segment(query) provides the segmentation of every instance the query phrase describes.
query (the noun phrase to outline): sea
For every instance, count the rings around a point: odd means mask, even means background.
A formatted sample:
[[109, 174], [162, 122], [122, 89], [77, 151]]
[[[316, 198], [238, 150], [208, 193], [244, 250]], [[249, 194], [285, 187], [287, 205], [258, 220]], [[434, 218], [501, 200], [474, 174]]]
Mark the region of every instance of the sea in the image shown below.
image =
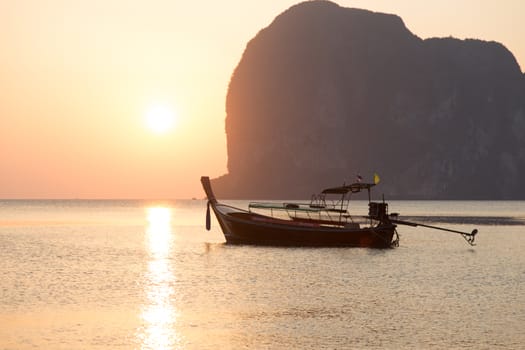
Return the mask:
[[[399, 218], [466, 232], [478, 229], [475, 246], [470, 246], [460, 234], [421, 227], [399, 226], [400, 246], [392, 249], [342, 248], [288, 248], [227, 245], [214, 218], [210, 232], [205, 229], [206, 202], [202, 200], [147, 201], [139, 200], [5, 200], [0, 202], [0, 349], [386, 349], [525, 349], [525, 201], [394, 201], [389, 204], [390, 211], [400, 213]], [[366, 215], [366, 202], [351, 203], [351, 210]], [[247, 208], [248, 201], [228, 201], [232, 205]]]

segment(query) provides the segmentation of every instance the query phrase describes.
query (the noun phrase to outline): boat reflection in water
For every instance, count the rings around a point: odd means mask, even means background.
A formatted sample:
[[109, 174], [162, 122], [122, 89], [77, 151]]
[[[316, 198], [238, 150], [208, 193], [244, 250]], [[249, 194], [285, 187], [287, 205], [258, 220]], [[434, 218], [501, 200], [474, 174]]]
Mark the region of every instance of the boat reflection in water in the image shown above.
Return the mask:
[[174, 349], [180, 345], [180, 339], [175, 330], [177, 312], [172, 302], [174, 293], [173, 284], [175, 278], [169, 258], [170, 249], [173, 241], [171, 227], [171, 209], [164, 207], [153, 207], [147, 209], [147, 216], [148, 224], [146, 236], [147, 251], [149, 255], [148, 267], [144, 281], [145, 302], [141, 314], [143, 326], [139, 334], [142, 349]]

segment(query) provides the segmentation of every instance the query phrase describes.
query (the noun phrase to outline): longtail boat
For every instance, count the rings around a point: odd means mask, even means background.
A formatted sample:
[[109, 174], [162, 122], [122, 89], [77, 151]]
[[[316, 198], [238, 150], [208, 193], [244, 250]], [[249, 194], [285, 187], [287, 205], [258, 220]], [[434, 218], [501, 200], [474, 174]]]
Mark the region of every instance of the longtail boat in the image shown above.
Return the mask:
[[[213, 211], [222, 230], [227, 243], [281, 246], [338, 246], [385, 248], [397, 246], [399, 241], [395, 224], [389, 220], [388, 211], [388, 204], [383, 202], [374, 202], [370, 200], [370, 190], [376, 184], [359, 182], [323, 190], [319, 195], [314, 195], [309, 203], [269, 203], [251, 202], [246, 210], [219, 203], [215, 197], [208, 177], [202, 177], [201, 181], [208, 200], [206, 223], [207, 229], [210, 230], [210, 206]], [[347, 210], [351, 195], [365, 190], [368, 190], [369, 206], [369, 215], [365, 217], [352, 217]]]
[[[201, 182], [207, 197], [206, 227], [209, 231], [211, 226], [210, 208], [213, 210], [227, 243], [238, 244], [281, 246], [349, 247], [389, 248], [399, 246], [399, 236], [396, 229], [397, 225], [420, 226], [460, 234], [468, 244], [473, 246], [478, 229], [466, 232], [403, 220], [399, 220], [397, 213], [388, 214], [388, 204], [384, 202], [375, 202], [371, 200], [371, 188], [377, 184], [379, 178], [375, 174], [373, 183], [358, 182], [347, 185], [325, 189], [318, 195], [313, 195], [309, 203], [270, 203], [250, 202], [247, 210], [238, 208], [218, 202], [213, 192], [209, 178], [205, 176], [201, 177]], [[352, 195], [366, 190], [368, 194], [368, 216], [352, 216], [348, 211], [349, 202]]]

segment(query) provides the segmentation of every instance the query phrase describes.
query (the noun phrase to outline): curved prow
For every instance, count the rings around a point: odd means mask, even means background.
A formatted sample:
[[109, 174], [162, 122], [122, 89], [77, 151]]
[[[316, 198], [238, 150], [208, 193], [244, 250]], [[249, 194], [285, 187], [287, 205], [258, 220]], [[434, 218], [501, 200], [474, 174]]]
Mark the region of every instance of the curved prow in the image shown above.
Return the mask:
[[209, 202], [212, 204], [218, 203], [217, 202], [217, 201], [214, 194], [212, 189], [210, 180], [208, 176], [202, 176], [201, 179], [201, 183], [205, 192]]
[[202, 176], [201, 179], [201, 183], [206, 194], [208, 201], [207, 205], [206, 218], [206, 229], [209, 231], [211, 228], [210, 205], [213, 205], [217, 203], [217, 201], [214, 194], [212, 189], [210, 180], [208, 176]]

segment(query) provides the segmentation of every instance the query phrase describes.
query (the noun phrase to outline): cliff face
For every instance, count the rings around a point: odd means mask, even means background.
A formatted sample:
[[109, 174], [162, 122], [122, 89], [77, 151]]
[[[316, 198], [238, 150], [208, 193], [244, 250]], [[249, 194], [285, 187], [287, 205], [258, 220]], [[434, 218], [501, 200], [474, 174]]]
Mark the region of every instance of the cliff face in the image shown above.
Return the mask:
[[284, 12], [250, 41], [231, 79], [226, 104], [226, 125], [229, 173], [212, 181], [220, 198], [306, 198], [319, 188], [352, 182], [359, 171], [368, 181], [375, 171], [382, 176], [381, 191], [389, 198], [419, 198], [438, 199], [451, 198], [482, 199], [525, 198], [525, 186], [519, 182], [525, 173], [525, 99], [525, 78], [512, 54], [501, 44], [476, 40], [459, 40], [451, 38], [422, 40], [410, 32], [397, 16], [341, 7], [327, 1], [313, 1], [297, 5]]

